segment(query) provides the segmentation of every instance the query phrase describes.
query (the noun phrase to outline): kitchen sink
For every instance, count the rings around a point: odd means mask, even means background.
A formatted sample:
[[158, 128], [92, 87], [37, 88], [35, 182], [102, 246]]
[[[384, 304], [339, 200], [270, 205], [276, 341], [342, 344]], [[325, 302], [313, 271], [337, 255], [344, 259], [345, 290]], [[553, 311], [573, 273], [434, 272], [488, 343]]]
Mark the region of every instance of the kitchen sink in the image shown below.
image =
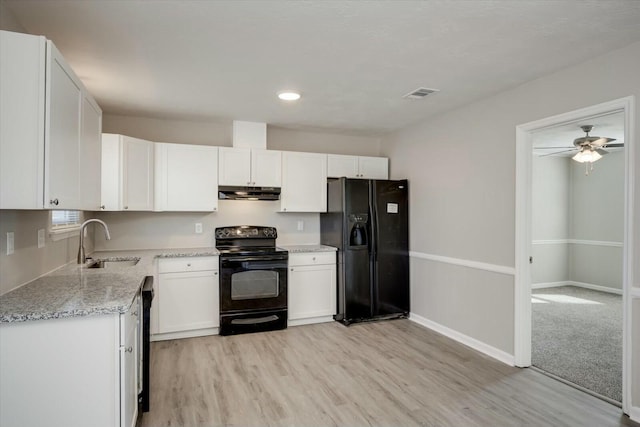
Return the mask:
[[86, 267], [88, 268], [113, 268], [135, 266], [139, 262], [140, 258], [124, 258], [122, 259], [111, 259], [95, 260]]

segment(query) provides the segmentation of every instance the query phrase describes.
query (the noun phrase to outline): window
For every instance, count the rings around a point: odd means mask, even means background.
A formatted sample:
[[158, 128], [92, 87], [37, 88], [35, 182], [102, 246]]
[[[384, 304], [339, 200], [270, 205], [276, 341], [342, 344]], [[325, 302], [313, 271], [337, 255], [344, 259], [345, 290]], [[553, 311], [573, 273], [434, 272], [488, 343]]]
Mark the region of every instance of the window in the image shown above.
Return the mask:
[[80, 224], [80, 211], [58, 210], [53, 210], [51, 216], [51, 222], [52, 228], [72, 227]]
[[82, 212], [73, 210], [51, 210], [51, 226], [49, 232], [52, 240], [56, 241], [78, 235], [82, 219]]

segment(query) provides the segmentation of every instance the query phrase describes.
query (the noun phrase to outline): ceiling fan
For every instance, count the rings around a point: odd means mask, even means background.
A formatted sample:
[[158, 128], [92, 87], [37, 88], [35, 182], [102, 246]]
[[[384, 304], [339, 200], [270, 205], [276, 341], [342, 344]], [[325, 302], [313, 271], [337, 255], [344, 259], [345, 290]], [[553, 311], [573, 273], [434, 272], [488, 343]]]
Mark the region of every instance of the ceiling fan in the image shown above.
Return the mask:
[[[575, 151], [578, 152], [571, 158], [580, 163], [587, 163], [587, 166], [600, 159], [609, 152], [603, 149], [608, 148], [624, 147], [623, 143], [610, 144], [617, 139], [613, 138], [603, 137], [589, 135], [594, 126], [592, 125], [582, 125], [580, 127], [585, 134], [585, 136], [574, 139], [572, 148], [566, 147], [537, 147], [541, 149], [563, 149], [565, 150], [544, 154], [539, 157], [543, 157]], [[586, 175], [589, 170], [587, 169]]]

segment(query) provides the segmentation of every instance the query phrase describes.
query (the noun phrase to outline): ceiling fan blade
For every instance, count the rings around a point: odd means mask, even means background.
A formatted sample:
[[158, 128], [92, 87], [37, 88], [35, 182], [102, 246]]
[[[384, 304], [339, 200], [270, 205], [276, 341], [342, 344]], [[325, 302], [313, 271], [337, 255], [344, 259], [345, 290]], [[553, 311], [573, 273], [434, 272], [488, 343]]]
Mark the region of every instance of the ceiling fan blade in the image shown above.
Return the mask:
[[542, 147], [533, 147], [534, 150], [538, 150], [555, 149], [568, 149], [566, 150], [572, 149], [576, 149], [576, 147], [563, 146], [561, 147], [557, 146], [549, 147], [546, 146]]
[[[540, 155], [537, 157], [544, 157], [553, 155], [558, 154], [564, 153], [567, 152], [576, 151], [579, 149], [574, 148], [573, 149], [569, 149], [561, 151], [550, 153]], [[563, 147], [561, 148], [565, 148], [567, 147]]]
[[600, 137], [600, 138], [590, 142], [590, 145], [601, 147], [601, 146], [605, 145], [609, 142], [615, 141], [617, 139], [613, 138]]
[[624, 147], [624, 143], [617, 143], [615, 144], [606, 144], [602, 147], [609, 148], [617, 148]]

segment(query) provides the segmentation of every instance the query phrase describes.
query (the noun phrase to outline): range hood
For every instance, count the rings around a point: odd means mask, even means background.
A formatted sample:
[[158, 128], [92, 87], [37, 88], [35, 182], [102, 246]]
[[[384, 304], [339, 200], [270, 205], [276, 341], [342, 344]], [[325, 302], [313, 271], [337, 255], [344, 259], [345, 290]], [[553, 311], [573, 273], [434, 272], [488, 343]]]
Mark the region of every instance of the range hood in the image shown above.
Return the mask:
[[219, 186], [218, 189], [219, 193], [218, 198], [222, 200], [279, 200], [281, 189], [276, 187], [255, 187], [233, 186]]
[[[241, 121], [233, 121], [233, 147], [236, 148], [266, 150], [266, 123]], [[237, 186], [220, 185], [218, 188], [219, 193], [218, 196], [219, 200], [279, 200], [281, 191], [279, 187]]]

